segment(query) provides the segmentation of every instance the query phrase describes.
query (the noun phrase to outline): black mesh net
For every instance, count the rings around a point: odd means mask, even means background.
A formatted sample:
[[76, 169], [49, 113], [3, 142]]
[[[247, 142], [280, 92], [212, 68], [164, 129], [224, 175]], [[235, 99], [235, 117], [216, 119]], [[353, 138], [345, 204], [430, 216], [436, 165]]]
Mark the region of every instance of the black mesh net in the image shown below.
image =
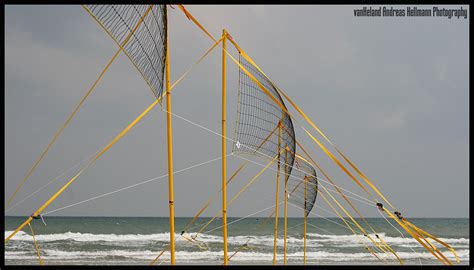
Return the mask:
[[308, 216], [312, 209], [314, 205], [317, 195], [318, 188], [318, 184], [316, 172], [313, 166], [308, 162], [300, 156], [296, 155], [295, 160], [292, 171], [291, 177], [288, 181], [288, 192], [289, 196], [288, 201], [300, 207], [304, 210], [305, 215]]
[[152, 90], [155, 96], [159, 98], [162, 94], [166, 52], [166, 5], [86, 5], [86, 7], [113, 39], [117, 43], [123, 46], [126, 53]]
[[[290, 175], [295, 156], [295, 135], [293, 125], [290, 116], [275, 103], [240, 67], [239, 69], [239, 79], [238, 102], [237, 116], [234, 139], [233, 152], [236, 154], [246, 154], [255, 155], [261, 158], [270, 160], [277, 156], [280, 151], [280, 158], [286, 177]], [[239, 60], [242, 66], [260, 82], [270, 94], [284, 106], [284, 103], [275, 86], [256, 68], [244, 58], [239, 56]]]

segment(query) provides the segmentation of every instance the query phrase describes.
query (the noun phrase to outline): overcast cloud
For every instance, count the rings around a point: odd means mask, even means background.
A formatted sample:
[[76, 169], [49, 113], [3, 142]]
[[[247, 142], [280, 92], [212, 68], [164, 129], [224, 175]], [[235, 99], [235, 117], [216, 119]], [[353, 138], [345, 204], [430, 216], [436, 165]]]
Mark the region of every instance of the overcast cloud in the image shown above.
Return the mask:
[[[468, 64], [469, 54], [469, 19], [425, 18], [354, 18], [352, 6], [188, 6], [189, 10], [217, 37], [225, 27], [232, 36], [323, 130], [373, 181], [406, 216], [429, 217], [468, 217], [469, 175], [469, 101]], [[5, 198], [11, 194], [59, 127], [118, 48], [81, 6], [5, 6]], [[119, 56], [97, 88], [13, 202], [17, 202], [78, 162], [99, 150], [153, 101], [154, 96], [125, 56]], [[158, 106], [51, 205], [48, 211], [167, 173], [165, 115]], [[173, 91], [173, 112], [216, 131], [220, 131], [221, 51], [217, 49], [181, 83]], [[167, 177], [135, 188], [61, 211], [57, 215], [137, 216], [168, 216], [168, 194]], [[220, 189], [220, 160], [175, 175], [176, 216], [193, 216], [204, 202]], [[170, 10], [171, 77], [174, 82], [213, 43], [177, 9]], [[220, 156], [220, 137], [177, 118], [173, 118], [175, 171]], [[229, 216], [244, 216], [273, 204], [275, 171], [268, 171], [228, 209]], [[349, 180], [307, 137], [295, 123], [298, 139], [305, 143], [339, 185], [362, 195], [362, 190]], [[13, 215], [29, 215], [67, 180], [66, 176], [6, 214]], [[237, 92], [237, 69], [229, 60], [228, 97], [228, 134], [233, 135]], [[261, 168], [253, 165], [229, 189], [229, 199]], [[355, 202], [366, 216], [377, 216], [376, 208]], [[229, 176], [242, 160], [231, 156], [228, 160]], [[212, 216], [219, 209], [220, 197], [205, 215]], [[300, 210], [289, 207], [291, 216], [301, 216]], [[315, 207], [315, 214], [329, 216], [325, 211]], [[328, 210], [324, 201], [318, 198], [316, 204]]]

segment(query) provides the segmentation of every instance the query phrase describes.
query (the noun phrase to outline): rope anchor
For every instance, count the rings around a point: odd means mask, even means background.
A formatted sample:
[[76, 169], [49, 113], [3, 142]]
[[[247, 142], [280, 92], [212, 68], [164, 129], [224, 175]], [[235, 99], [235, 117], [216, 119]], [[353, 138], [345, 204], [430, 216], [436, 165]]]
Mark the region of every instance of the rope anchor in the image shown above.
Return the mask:
[[403, 217], [399, 211], [395, 211], [394, 213], [401, 221], [403, 218]]
[[29, 216], [33, 219], [38, 220], [36, 219], [41, 219], [41, 220], [45, 226], [47, 225], [42, 215], [40, 214], [36, 215], [32, 214]]
[[382, 203], [376, 203], [376, 205], [380, 211], [385, 211]]

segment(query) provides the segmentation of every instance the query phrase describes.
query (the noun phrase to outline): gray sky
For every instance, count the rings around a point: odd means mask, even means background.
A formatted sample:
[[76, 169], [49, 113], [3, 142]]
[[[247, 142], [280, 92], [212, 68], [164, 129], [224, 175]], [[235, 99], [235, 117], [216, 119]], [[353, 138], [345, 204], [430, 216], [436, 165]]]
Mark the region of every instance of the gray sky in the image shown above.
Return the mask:
[[[354, 18], [352, 6], [188, 6], [189, 10], [217, 37], [224, 27], [266, 72], [363, 171], [406, 216], [429, 217], [468, 217], [469, 176], [468, 51], [469, 19], [425, 18]], [[117, 49], [115, 44], [80, 6], [6, 6], [5, 18], [5, 198], [11, 194], [49, 141]], [[16, 198], [14, 204], [78, 162], [101, 149], [153, 101], [154, 97], [128, 59], [121, 55]], [[48, 211], [167, 173], [166, 138], [166, 117], [158, 106], [51, 205]], [[173, 112], [216, 131], [220, 131], [221, 50], [216, 50], [173, 90]], [[54, 213], [60, 215], [137, 216], [168, 216], [168, 194], [167, 177], [141, 186]], [[175, 175], [176, 216], [193, 216], [220, 187], [220, 160]], [[213, 43], [176, 8], [170, 12], [171, 76], [173, 82]], [[176, 171], [220, 156], [220, 137], [174, 117], [174, 166]], [[230, 216], [243, 216], [273, 205], [275, 171], [266, 171], [250, 190], [245, 192], [228, 210]], [[362, 190], [349, 180], [295, 124], [297, 137], [306, 145], [340, 186], [362, 195]], [[11, 215], [29, 215], [71, 177], [71, 173], [7, 213]], [[237, 68], [228, 60], [228, 134], [233, 135], [237, 92]], [[253, 165], [229, 187], [229, 199], [260, 167]], [[376, 208], [356, 202], [364, 215], [377, 216]], [[241, 161], [237, 157], [228, 157], [229, 176]], [[220, 195], [205, 215], [211, 216], [219, 209]], [[289, 207], [290, 215], [301, 216], [301, 210]], [[313, 209], [316, 214], [331, 216], [319, 208]], [[315, 205], [329, 209], [319, 197]]]

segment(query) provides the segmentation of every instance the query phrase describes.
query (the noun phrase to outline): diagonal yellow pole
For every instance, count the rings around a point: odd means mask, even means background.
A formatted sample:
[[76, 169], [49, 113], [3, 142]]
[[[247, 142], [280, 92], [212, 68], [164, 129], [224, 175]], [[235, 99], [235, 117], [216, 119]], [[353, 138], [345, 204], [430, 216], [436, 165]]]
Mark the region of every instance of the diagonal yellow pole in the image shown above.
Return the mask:
[[41, 255], [38, 244], [37, 243], [34, 231], [31, 225], [31, 223], [27, 224], [29, 225], [30, 231], [31, 231], [34, 244], [36, 250], [40, 265], [44, 265], [44, 263], [41, 257]]
[[64, 185], [52, 196], [37, 210], [22, 224], [5, 239], [5, 243], [9, 241], [13, 236], [25, 226], [29, 224], [33, 219], [33, 217], [41, 214], [43, 210], [47, 208], [52, 202], [72, 184], [77, 178], [93, 164], [107, 151], [129, 131], [146, 115], [147, 115], [152, 108], [160, 101], [157, 99], [149, 106], [134, 120], [124, 129], [105, 147], [98, 153], [73, 177]]
[[222, 36], [223, 37], [222, 44], [222, 99], [222, 162], [222, 210], [223, 232], [223, 238], [224, 260], [224, 265], [228, 265], [227, 246], [227, 221], [226, 182], [227, 175], [226, 174], [226, 52], [225, 54], [226, 46], [226, 31], [224, 28]]
[[[170, 261], [171, 265], [175, 265], [175, 259], [174, 222], [174, 200], [173, 177], [173, 168], [172, 145], [172, 127], [171, 106], [170, 83], [170, 75], [169, 52], [169, 21], [167, 18], [166, 37], [166, 96], [167, 118], [167, 127], [168, 149], [168, 162], [169, 202], [169, 221], [170, 233], [169, 231], [170, 239]], [[168, 7], [164, 10], [167, 12]]]
[[278, 124], [278, 153], [277, 174], [276, 182], [275, 203], [275, 209], [274, 214], [275, 212], [274, 231], [274, 237], [273, 258], [273, 265], [276, 265], [277, 239], [278, 229], [278, 216], [279, 196], [280, 175], [280, 167], [281, 163], [280, 160], [281, 154], [280, 156], [281, 135], [281, 120]]

